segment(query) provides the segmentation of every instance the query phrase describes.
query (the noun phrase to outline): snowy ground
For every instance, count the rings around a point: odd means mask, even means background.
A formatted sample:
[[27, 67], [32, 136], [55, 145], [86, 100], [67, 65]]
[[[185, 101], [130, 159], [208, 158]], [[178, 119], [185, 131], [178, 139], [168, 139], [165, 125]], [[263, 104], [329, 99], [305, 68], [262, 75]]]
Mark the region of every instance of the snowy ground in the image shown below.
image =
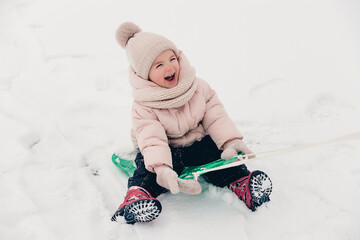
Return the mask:
[[356, 139], [334, 143], [276, 156], [249, 164], [250, 169], [261, 169], [271, 176], [274, 186], [272, 201], [253, 213], [228, 190], [202, 183], [203, 192], [197, 196], [165, 194], [159, 197], [163, 207], [162, 215], [152, 223], [131, 225], [110, 221], [110, 217], [121, 202], [126, 191], [127, 178], [111, 163], [111, 154], [118, 149], [131, 149], [130, 122], [131, 90], [127, 80], [127, 62], [124, 51], [114, 41], [114, 31], [119, 24], [127, 20], [134, 21], [145, 30], [160, 33], [173, 40], [197, 69], [197, 74], [208, 81], [217, 92], [234, 121], [245, 136], [245, 140], [255, 152], [260, 152], [302, 145], [360, 132], [360, 30], [360, 1], [323, 0], [315, 1], [238, 1], [185, 1], [45, 0], [0, 0], [0, 239], [156, 239], [233, 239], [360, 239], [360, 140]]

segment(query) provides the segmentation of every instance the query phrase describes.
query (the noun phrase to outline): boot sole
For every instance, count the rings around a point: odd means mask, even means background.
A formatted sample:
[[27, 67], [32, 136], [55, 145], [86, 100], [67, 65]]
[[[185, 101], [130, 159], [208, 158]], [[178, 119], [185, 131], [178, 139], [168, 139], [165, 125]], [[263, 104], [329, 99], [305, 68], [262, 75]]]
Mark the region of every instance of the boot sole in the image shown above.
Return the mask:
[[252, 171], [249, 182], [249, 190], [251, 197], [251, 201], [250, 208], [253, 212], [254, 211], [260, 206], [264, 203], [270, 201], [270, 197], [269, 197], [272, 191], [272, 182], [270, 178], [264, 172], [257, 170], [253, 172]]
[[161, 213], [162, 207], [159, 201], [154, 199], [142, 199], [134, 202], [117, 210], [111, 219], [112, 221], [116, 221], [119, 216], [123, 216], [127, 224], [133, 224], [136, 222], [148, 222], [152, 221], [157, 218], [160, 214]]

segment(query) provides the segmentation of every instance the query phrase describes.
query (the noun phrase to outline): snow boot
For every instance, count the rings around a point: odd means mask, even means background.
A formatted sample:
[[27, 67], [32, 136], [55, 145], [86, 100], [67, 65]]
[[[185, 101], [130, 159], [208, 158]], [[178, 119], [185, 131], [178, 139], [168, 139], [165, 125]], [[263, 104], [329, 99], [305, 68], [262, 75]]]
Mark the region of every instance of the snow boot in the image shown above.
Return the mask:
[[246, 206], [253, 211], [254, 211], [261, 205], [266, 202], [270, 201], [269, 195], [271, 194], [272, 190], [272, 183], [269, 177], [262, 171], [257, 170], [250, 173], [249, 175], [237, 180], [232, 183], [229, 187], [241, 200], [245, 202]]
[[112, 221], [116, 221], [119, 216], [123, 216], [126, 222], [130, 224], [134, 224], [136, 222], [149, 222], [153, 220], [158, 217], [162, 209], [162, 207], [160, 203], [157, 199], [152, 197], [148, 191], [143, 188], [139, 187], [131, 187], [128, 191], [123, 203], [119, 207], [111, 219]]

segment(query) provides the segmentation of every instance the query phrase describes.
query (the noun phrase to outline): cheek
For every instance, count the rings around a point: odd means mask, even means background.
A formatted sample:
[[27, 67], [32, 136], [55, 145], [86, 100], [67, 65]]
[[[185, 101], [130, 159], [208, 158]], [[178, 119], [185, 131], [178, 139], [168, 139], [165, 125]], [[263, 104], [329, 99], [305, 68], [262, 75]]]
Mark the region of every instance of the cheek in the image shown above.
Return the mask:
[[157, 70], [155, 69], [156, 70], [151, 70], [149, 74], [149, 78], [152, 80], [156, 78], [157, 78], [158, 74], [159, 75]]
[[179, 72], [180, 67], [178, 63], [174, 65], [174, 66], [177, 72], [178, 70]]
[[152, 72], [149, 76], [150, 80], [155, 81], [153, 82], [158, 82], [162, 80], [163, 80], [163, 74], [159, 71], [154, 71], [156, 72]]
[[175, 67], [177, 74], [181, 73], [180, 72], [180, 67], [181, 66], [177, 65]]
[[163, 78], [163, 74], [161, 72], [157, 72], [155, 76], [158, 80], [162, 80]]

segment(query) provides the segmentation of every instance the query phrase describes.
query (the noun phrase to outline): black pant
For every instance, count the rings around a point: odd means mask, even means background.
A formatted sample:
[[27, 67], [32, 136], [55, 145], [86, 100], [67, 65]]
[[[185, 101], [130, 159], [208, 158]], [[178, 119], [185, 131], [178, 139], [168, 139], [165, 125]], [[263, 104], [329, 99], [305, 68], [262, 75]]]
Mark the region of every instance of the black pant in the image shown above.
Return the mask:
[[[196, 142], [192, 146], [176, 148], [170, 147], [172, 155], [173, 169], [179, 176], [185, 167], [186, 166], [196, 166], [205, 164], [219, 159], [222, 151], [218, 149], [216, 145], [209, 135], [200, 140], [202, 141]], [[128, 187], [135, 186], [139, 186], [145, 188], [153, 197], [157, 197], [159, 195], [168, 191], [166, 188], [164, 188], [157, 184], [156, 179], [156, 174], [146, 170], [144, 163], [144, 159], [141, 153], [139, 152], [136, 157], [135, 161], [137, 168], [131, 178], [129, 178]], [[239, 166], [211, 172], [202, 175], [208, 182], [220, 187], [228, 186], [230, 184], [234, 181], [248, 175], [250, 172], [244, 164]]]

